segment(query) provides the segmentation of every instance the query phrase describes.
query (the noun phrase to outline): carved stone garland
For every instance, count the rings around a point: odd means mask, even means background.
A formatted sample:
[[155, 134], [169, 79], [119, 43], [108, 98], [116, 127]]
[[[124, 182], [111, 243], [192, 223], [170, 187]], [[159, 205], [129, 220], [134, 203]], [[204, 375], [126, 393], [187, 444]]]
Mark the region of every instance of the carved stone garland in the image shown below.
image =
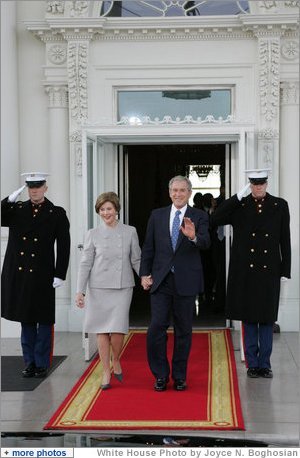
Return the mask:
[[260, 107], [261, 116], [260, 123], [261, 127], [258, 133], [258, 167], [272, 168], [271, 183], [272, 191], [277, 194], [279, 183], [279, 172], [274, 164], [278, 163], [279, 145], [279, 113], [280, 91], [280, 36], [260, 36], [258, 40], [259, 64], [260, 62], [259, 75]]
[[83, 120], [87, 119], [87, 76], [88, 54], [88, 42], [68, 42], [68, 68], [69, 92], [70, 114], [71, 118], [79, 123]]
[[270, 121], [278, 116], [279, 98], [279, 74], [280, 52], [280, 39], [275, 37], [270, 38], [259, 38], [259, 45], [260, 75], [259, 81], [260, 89], [260, 104], [261, 112], [264, 116], [266, 121]]
[[68, 78], [69, 94], [70, 135], [70, 139], [71, 153], [75, 161], [75, 164], [77, 176], [82, 176], [82, 155], [81, 132], [78, 128], [88, 117], [87, 81], [88, 61], [88, 41], [69, 41], [67, 54], [68, 58]]

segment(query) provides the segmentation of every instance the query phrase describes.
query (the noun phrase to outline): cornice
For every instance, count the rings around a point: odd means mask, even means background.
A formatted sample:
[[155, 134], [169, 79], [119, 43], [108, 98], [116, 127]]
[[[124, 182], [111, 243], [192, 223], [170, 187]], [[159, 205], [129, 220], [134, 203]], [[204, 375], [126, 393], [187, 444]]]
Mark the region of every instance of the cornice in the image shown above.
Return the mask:
[[153, 18], [51, 18], [44, 21], [33, 21], [25, 23], [27, 29], [43, 41], [82, 40], [120, 40], [124, 41], [139, 40], [152, 40], [209, 39], [227, 39], [249, 38], [256, 36], [276, 35], [281, 36], [287, 34], [297, 37], [299, 26], [298, 17], [293, 14], [248, 15], [226, 16], [178, 18]]

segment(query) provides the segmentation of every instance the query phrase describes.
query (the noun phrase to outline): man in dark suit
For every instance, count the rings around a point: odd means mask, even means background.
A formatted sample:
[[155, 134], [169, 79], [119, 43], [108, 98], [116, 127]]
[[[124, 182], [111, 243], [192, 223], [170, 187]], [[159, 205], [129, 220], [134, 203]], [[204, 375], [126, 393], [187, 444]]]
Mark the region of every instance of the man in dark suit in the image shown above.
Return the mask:
[[[1, 293], [3, 318], [21, 323], [21, 342], [25, 367], [22, 373], [23, 377], [45, 377], [51, 364], [53, 344], [53, 327], [55, 320], [55, 289], [64, 283], [68, 267], [70, 248], [69, 222], [64, 208], [56, 206], [45, 197], [47, 189], [46, 178], [49, 174], [39, 173], [25, 174], [26, 184], [6, 198], [1, 201], [2, 218], [1, 225], [9, 228], [9, 237], [2, 272], [2, 288]], [[29, 200], [23, 202], [17, 200], [26, 185], [28, 189]]]
[[[268, 176], [267, 170], [250, 170], [248, 174], [249, 182], [245, 188], [235, 195], [223, 202], [212, 215], [211, 222], [213, 226], [231, 224], [233, 229], [233, 240], [231, 250], [227, 289], [226, 318], [243, 321], [245, 355], [248, 368], [247, 375], [251, 378], [273, 378], [270, 360], [272, 350], [273, 334], [273, 324], [277, 320], [281, 282], [290, 277], [291, 260], [290, 230], [289, 225], [290, 219], [288, 205], [284, 199], [273, 196], [266, 192]], [[250, 186], [251, 192], [247, 197], [243, 197]]]
[[149, 366], [156, 379], [154, 388], [157, 392], [166, 390], [170, 374], [170, 366], [167, 357], [167, 330], [170, 324], [170, 316], [172, 312], [174, 331], [174, 345], [172, 361], [172, 378], [174, 382], [174, 388], [178, 391], [186, 390], [186, 381], [187, 365], [192, 339], [192, 321], [196, 295], [203, 291], [203, 277], [200, 250], [208, 248], [210, 243], [208, 228], [208, 216], [204, 211], [190, 207], [188, 201], [192, 192], [192, 185], [188, 178], [181, 176], [176, 176], [169, 181], [169, 194], [172, 201], [172, 205], [154, 210], [149, 218], [145, 240], [142, 250], [140, 273], [143, 289], [150, 289], [151, 297], [151, 321], [147, 336], [147, 350]]

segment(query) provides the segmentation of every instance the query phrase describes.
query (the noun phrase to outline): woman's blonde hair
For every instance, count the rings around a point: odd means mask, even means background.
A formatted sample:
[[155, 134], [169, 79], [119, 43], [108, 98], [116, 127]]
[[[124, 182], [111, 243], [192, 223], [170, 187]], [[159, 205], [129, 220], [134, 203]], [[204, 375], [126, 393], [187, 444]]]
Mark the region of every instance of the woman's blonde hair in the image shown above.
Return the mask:
[[119, 213], [121, 207], [118, 195], [114, 192], [105, 192], [98, 196], [98, 197], [95, 204], [95, 210], [98, 215], [99, 211], [99, 210], [101, 207], [105, 202], [109, 202], [112, 203], [116, 211]]

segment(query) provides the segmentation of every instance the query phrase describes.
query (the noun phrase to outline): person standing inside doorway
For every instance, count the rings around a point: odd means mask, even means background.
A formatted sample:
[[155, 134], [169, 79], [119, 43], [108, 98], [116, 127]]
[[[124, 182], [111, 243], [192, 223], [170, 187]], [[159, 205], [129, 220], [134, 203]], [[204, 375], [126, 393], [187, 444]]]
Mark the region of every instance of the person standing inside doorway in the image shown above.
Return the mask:
[[[45, 197], [47, 189], [46, 179], [49, 174], [33, 172], [24, 175], [26, 184], [1, 201], [2, 219], [1, 225], [9, 228], [9, 235], [2, 273], [2, 318], [21, 323], [21, 342], [25, 367], [22, 373], [23, 377], [46, 377], [51, 364], [53, 345], [53, 332], [55, 320], [55, 289], [63, 284], [68, 268], [70, 249], [69, 222], [65, 211], [62, 207], [56, 206]], [[16, 200], [27, 185], [29, 200], [24, 202]]]
[[[192, 322], [196, 296], [203, 291], [203, 274], [201, 260], [200, 249], [207, 249], [211, 243], [208, 230], [208, 215], [203, 211], [189, 206], [188, 202], [192, 192], [192, 186], [188, 177], [176, 176], [169, 181], [169, 195], [172, 202], [170, 206], [153, 210], [148, 222], [145, 240], [142, 250], [140, 273], [142, 287], [151, 292], [151, 320], [147, 335], [147, 350], [149, 366], [156, 380], [154, 387], [155, 391], [166, 391], [170, 373], [174, 382], [174, 389], [183, 392], [186, 388], [187, 365], [192, 341]], [[171, 313], [173, 317], [174, 335], [174, 347], [172, 361], [172, 373], [167, 356], [167, 330], [170, 325], [170, 317]]]
[[[233, 240], [231, 250], [227, 290], [226, 312], [227, 318], [242, 321], [244, 333], [244, 345], [246, 361], [248, 367], [247, 374], [249, 378], [272, 378], [271, 359], [273, 336], [273, 324], [277, 320], [281, 282], [290, 278], [291, 264], [290, 221], [288, 204], [284, 199], [273, 196], [266, 191], [268, 182], [268, 170], [247, 170], [249, 182], [244, 189], [222, 203], [212, 215], [211, 223], [215, 226], [231, 224], [233, 229]], [[247, 197], [243, 197], [250, 187], [251, 193]]]

